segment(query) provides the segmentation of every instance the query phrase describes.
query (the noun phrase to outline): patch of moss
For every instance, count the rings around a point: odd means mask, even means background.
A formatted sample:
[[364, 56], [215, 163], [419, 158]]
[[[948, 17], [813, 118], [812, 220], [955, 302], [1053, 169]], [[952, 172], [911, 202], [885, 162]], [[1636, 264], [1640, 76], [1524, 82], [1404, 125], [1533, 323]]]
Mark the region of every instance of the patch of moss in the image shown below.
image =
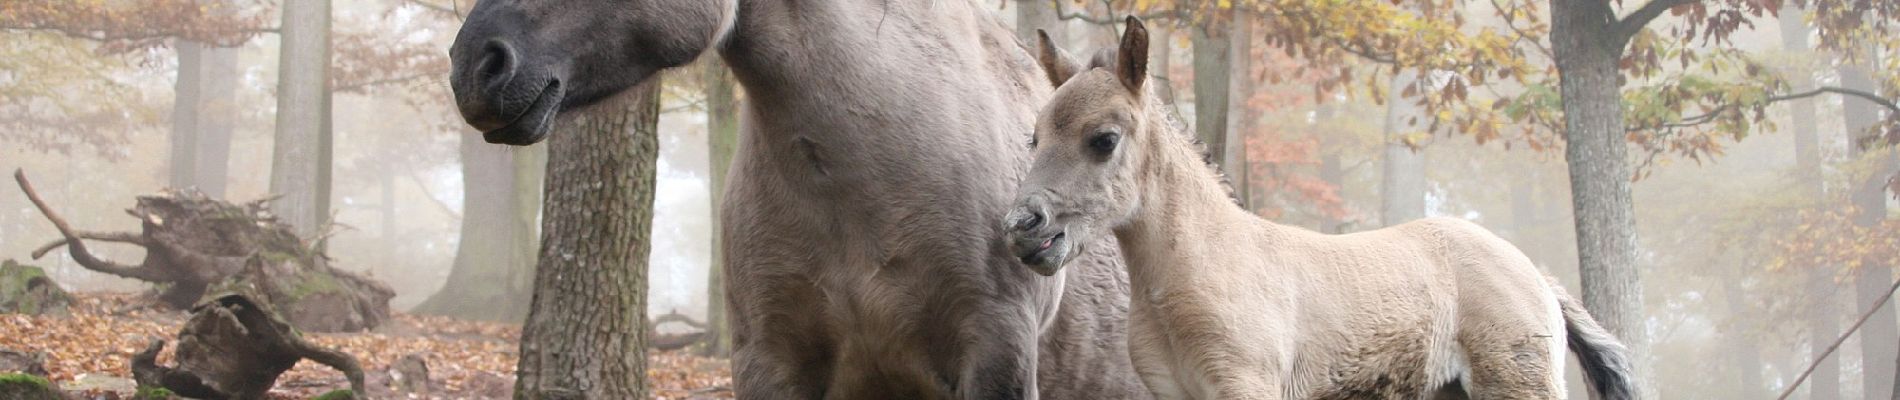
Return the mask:
[[16, 373], [0, 373], [0, 386], [25, 385], [42, 388], [51, 389], [51, 382], [42, 377], [28, 374]]
[[0, 261], [0, 312], [31, 314], [61, 313], [69, 302], [67, 294], [54, 283], [41, 268], [9, 260]]
[[168, 400], [176, 397], [176, 394], [169, 390], [164, 388], [142, 386], [138, 388], [134, 398], [138, 400]]
[[337, 389], [312, 398], [311, 400], [351, 400], [356, 398], [352, 391], [348, 389]]
[[313, 270], [301, 275], [299, 281], [289, 286], [289, 295], [293, 302], [314, 294], [339, 292], [343, 289], [341, 285], [334, 276]]

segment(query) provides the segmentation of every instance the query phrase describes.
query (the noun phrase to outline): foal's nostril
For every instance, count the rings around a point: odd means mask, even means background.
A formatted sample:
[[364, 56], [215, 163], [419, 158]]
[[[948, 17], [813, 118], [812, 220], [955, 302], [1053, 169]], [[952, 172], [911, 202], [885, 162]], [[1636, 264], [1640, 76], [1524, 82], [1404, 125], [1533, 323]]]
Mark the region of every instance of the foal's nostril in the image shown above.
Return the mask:
[[512, 78], [518, 64], [518, 59], [514, 50], [507, 42], [496, 39], [488, 41], [484, 47], [482, 57], [477, 69], [480, 81], [486, 85], [497, 86], [505, 84]]
[[1025, 231], [1041, 227], [1046, 219], [1040, 211], [1027, 211], [1017, 220], [1014, 228], [1019, 231]]

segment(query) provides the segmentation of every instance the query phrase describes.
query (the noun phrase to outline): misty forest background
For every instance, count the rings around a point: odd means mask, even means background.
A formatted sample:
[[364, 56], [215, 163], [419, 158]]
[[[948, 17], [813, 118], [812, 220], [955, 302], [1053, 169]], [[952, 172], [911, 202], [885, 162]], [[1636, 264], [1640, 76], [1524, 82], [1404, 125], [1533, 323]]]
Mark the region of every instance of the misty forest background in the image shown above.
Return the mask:
[[[1893, 306], [1868, 314], [1889, 291], [1900, 252], [1900, 207], [1895, 204], [1894, 98], [1900, 87], [1900, 3], [1838, 0], [1461, 1], [1107, 0], [1097, 2], [990, 0], [997, 16], [1031, 44], [1037, 27], [1076, 50], [1114, 43], [1120, 15], [1143, 16], [1157, 38], [1151, 65], [1161, 95], [1210, 147], [1250, 209], [1276, 221], [1326, 232], [1360, 232], [1432, 215], [1472, 219], [1513, 242], [1639, 350], [1659, 399], [1772, 398], [1816, 365], [1794, 399], [1893, 399], [1900, 336]], [[139, 221], [123, 214], [137, 196], [185, 186], [234, 203], [272, 197], [272, 212], [307, 237], [325, 237], [332, 265], [383, 280], [396, 291], [390, 307], [402, 312], [518, 324], [528, 316], [537, 257], [550, 145], [515, 148], [487, 144], [460, 121], [448, 89], [447, 49], [471, 0], [14, 0], [0, 3], [0, 169], [24, 169], [73, 225], [92, 230], [137, 230]], [[735, 108], [746, 100], [714, 55], [692, 65], [665, 73], [655, 95], [658, 116], [651, 217], [650, 250], [644, 277], [646, 315], [678, 314], [718, 322], [715, 195], [736, 138]], [[28, 254], [61, 234], [11, 186], [0, 192], [0, 257], [41, 265], [60, 286], [75, 292], [143, 292], [152, 285], [88, 270], [62, 252], [34, 261]], [[1868, 322], [1823, 363], [1812, 360], [1865, 315]], [[140, 248], [94, 245], [106, 259], [138, 260]], [[1572, 367], [1573, 399], [1583, 387]]]

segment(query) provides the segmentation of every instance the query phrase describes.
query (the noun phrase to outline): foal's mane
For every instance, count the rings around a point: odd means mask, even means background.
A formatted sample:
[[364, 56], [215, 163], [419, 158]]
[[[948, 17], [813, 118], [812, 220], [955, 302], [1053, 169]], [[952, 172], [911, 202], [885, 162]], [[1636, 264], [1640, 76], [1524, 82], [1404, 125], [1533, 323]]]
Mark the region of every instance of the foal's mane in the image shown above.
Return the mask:
[[[1187, 140], [1189, 146], [1200, 155], [1204, 165], [1216, 178], [1219, 184], [1230, 200], [1235, 204], [1245, 208], [1246, 204], [1242, 204], [1229, 177], [1225, 175], [1204, 142], [1198, 138], [1174, 112], [1170, 104], [1163, 104], [1159, 96], [1154, 95], [1151, 84], [1143, 85], [1142, 102], [1149, 118], [1159, 117], [1166, 129]], [[1118, 51], [1116, 47], [1104, 47], [1095, 52], [1083, 71], [1099, 68], [1113, 70]], [[1157, 82], [1153, 79], [1147, 79], [1151, 82]]]

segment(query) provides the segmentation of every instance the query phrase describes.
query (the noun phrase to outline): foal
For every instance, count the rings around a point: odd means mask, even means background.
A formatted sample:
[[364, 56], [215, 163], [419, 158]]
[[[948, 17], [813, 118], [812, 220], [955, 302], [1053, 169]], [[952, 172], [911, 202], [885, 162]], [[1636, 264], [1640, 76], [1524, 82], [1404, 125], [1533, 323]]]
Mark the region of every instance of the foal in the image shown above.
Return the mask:
[[1132, 282], [1129, 348], [1138, 373], [1158, 399], [1420, 398], [1443, 395], [1488, 399], [1563, 399], [1562, 350], [1566, 342], [1579, 354], [1593, 389], [1607, 399], [1634, 397], [1624, 347], [1602, 329], [1576, 301], [1551, 284], [1520, 251], [1488, 231], [1462, 220], [1434, 218], [1369, 232], [1345, 235], [1326, 235], [1267, 222], [1236, 206], [1196, 143], [1167, 120], [1157, 98], [1144, 89], [1148, 36], [1139, 20], [1130, 17], [1118, 51], [1103, 53], [1084, 69], [1042, 36], [1038, 58], [1057, 90], [1035, 124], [1034, 163], [1004, 224], [1012, 252], [1037, 273], [1052, 275], [1104, 230], [1118, 238]]

